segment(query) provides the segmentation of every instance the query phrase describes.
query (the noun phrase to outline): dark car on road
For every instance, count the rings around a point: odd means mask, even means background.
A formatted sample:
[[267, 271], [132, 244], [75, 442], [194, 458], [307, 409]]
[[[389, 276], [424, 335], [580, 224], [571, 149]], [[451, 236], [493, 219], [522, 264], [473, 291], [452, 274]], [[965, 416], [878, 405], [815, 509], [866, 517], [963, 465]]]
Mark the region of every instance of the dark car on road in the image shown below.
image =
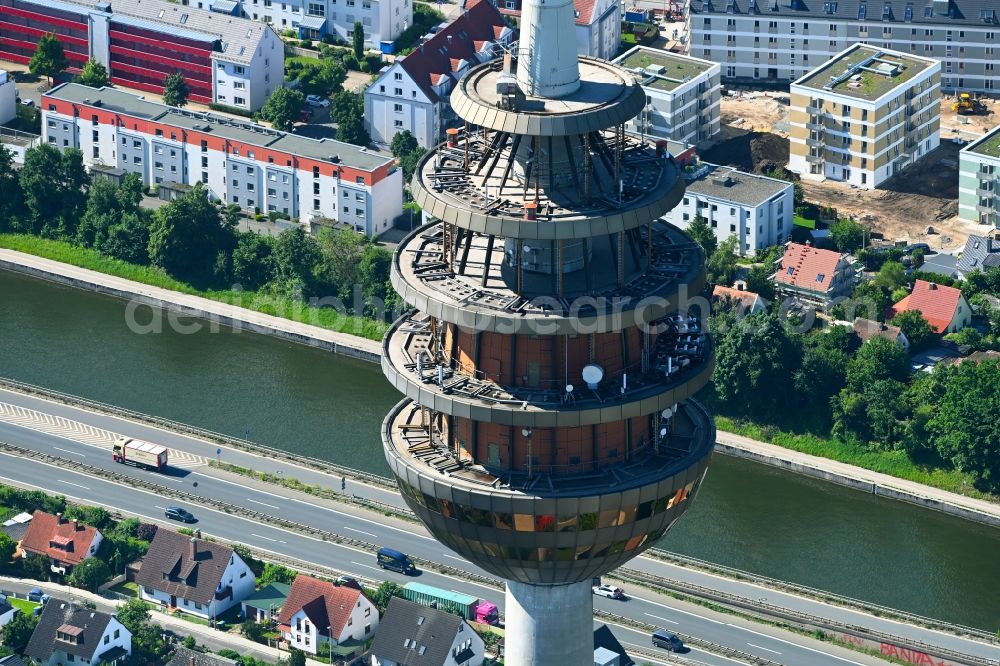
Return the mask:
[[166, 507], [164, 514], [166, 518], [180, 521], [186, 523], [193, 523], [198, 521], [193, 514], [180, 507], [172, 506], [167, 508]]
[[662, 629], [656, 629], [652, 635], [652, 644], [656, 647], [662, 648], [672, 652], [680, 652], [685, 651], [684, 645], [679, 637], [672, 633]]

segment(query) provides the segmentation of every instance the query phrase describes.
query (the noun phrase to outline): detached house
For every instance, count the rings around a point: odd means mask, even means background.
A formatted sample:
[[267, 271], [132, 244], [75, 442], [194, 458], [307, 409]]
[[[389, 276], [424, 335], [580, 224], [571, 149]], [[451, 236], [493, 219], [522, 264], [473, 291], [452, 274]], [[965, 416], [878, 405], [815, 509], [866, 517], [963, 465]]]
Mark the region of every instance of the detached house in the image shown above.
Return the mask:
[[773, 277], [776, 291], [780, 294], [805, 300], [826, 307], [832, 304], [837, 298], [848, 295], [854, 282], [855, 270], [849, 255], [834, 251], [815, 248], [810, 245], [791, 242], [786, 245], [785, 252]]
[[852, 325], [852, 329], [862, 343], [862, 344], [873, 338], [879, 337], [884, 338], [900, 346], [905, 350], [909, 350], [909, 342], [905, 335], [899, 327], [864, 318], [856, 318]]
[[373, 642], [370, 652], [372, 666], [479, 666], [483, 663], [485, 648], [483, 640], [461, 616], [421, 605], [394, 596], [387, 607], [382, 628]]
[[283, 637], [290, 646], [315, 655], [321, 646], [332, 642], [335, 647], [351, 640], [362, 642], [370, 638], [379, 627], [379, 614], [377, 608], [358, 587], [344, 585], [340, 586], [300, 574], [294, 580], [278, 619], [278, 625]]
[[766, 301], [759, 294], [746, 290], [746, 282], [738, 281], [733, 288], [717, 284], [713, 289], [712, 301], [734, 309], [741, 315], [748, 316], [761, 311], [766, 307]]
[[502, 55], [504, 47], [512, 43], [515, 34], [495, 7], [485, 0], [473, 0], [457, 18], [407, 55], [396, 60], [364, 93], [365, 121], [371, 137], [376, 143], [389, 144], [395, 134], [409, 129], [421, 147], [429, 148], [442, 141], [445, 128], [456, 119], [449, 103], [450, 94], [456, 83], [473, 67]]
[[24, 655], [33, 659], [35, 663], [44, 666], [53, 666], [73, 663], [114, 665], [123, 663], [131, 653], [131, 633], [112, 615], [67, 602], [53, 599], [45, 605], [39, 621], [24, 651]]
[[157, 532], [134, 580], [140, 588], [140, 597], [144, 600], [212, 620], [254, 592], [255, 578], [247, 565], [230, 546], [203, 540], [196, 536], [190, 537], [162, 528]]
[[56, 573], [67, 574], [78, 564], [97, 553], [103, 538], [101, 534], [96, 528], [82, 525], [78, 521], [65, 519], [61, 514], [53, 515], [37, 510], [29, 523], [19, 548], [26, 554], [38, 554], [49, 558], [51, 570]]
[[941, 335], [956, 332], [970, 325], [972, 317], [971, 307], [959, 289], [917, 279], [911, 293], [891, 307], [890, 317], [906, 311], [918, 311], [934, 332]]

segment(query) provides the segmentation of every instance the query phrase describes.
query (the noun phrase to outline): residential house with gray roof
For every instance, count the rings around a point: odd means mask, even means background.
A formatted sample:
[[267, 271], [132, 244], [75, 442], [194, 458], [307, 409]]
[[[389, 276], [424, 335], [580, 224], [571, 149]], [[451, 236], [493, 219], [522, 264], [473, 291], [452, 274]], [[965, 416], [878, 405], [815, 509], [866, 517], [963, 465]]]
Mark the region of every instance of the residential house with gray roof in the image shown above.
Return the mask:
[[990, 236], [970, 235], [956, 266], [959, 273], [964, 277], [976, 270], [985, 271], [994, 268], [1000, 268], [1000, 230]]
[[369, 652], [372, 666], [480, 666], [483, 662], [485, 650], [484, 642], [468, 623], [460, 616], [411, 602], [394, 596], [388, 605], [378, 632]]
[[753, 254], [759, 249], [780, 244], [791, 236], [794, 212], [793, 185], [789, 182], [740, 171], [732, 167], [701, 162], [685, 167], [686, 190], [681, 203], [664, 216], [664, 220], [685, 230], [697, 217], [705, 218], [720, 243], [733, 235], [738, 238], [738, 250], [740, 254]]
[[101, 663], [112, 665], [122, 664], [131, 653], [131, 634], [113, 615], [87, 608], [71, 601], [51, 599], [43, 608], [39, 621], [24, 651], [25, 655], [41, 666], [54, 666], [77, 662], [95, 664]]
[[968, 91], [990, 93], [1000, 88], [1000, 68], [996, 67], [1000, 46], [1000, 5], [994, 0], [689, 0], [687, 18], [690, 55], [721, 63], [723, 81], [759, 84], [787, 85], [853, 44], [866, 43], [874, 47], [901, 51], [913, 56], [932, 58], [941, 62], [941, 87], [946, 91]]

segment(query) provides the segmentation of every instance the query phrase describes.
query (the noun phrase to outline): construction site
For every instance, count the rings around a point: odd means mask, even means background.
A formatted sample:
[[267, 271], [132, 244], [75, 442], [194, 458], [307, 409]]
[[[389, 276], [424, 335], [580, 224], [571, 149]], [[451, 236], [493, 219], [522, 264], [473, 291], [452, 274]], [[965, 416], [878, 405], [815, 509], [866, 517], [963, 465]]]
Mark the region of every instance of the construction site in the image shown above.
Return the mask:
[[[947, 95], [941, 101], [941, 146], [924, 159], [874, 190], [859, 189], [839, 182], [802, 180], [805, 199], [823, 206], [833, 206], [844, 216], [850, 216], [868, 227], [876, 238], [929, 243], [933, 249], [953, 250], [963, 247], [968, 235], [978, 228], [958, 221], [957, 212], [959, 151], [964, 144], [979, 137], [1000, 123], [1000, 102], [988, 99], [976, 100]], [[789, 97], [787, 93], [734, 91], [723, 96], [721, 104], [722, 133], [700, 151], [706, 161], [734, 166], [747, 172], [763, 173], [786, 166], [789, 154], [788, 121]]]

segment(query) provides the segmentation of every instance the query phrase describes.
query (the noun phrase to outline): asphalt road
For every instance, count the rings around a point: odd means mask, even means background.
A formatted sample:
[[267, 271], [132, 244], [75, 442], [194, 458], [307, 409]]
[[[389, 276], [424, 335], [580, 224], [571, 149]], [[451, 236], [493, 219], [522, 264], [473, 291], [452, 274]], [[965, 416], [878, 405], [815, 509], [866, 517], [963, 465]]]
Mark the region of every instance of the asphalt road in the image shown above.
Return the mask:
[[[429, 560], [479, 571], [434, 541], [423, 528], [408, 522], [397, 521], [343, 504], [321, 500], [270, 485], [260, 484], [238, 477], [228, 481], [213, 477], [219, 472], [205, 468], [204, 461], [215, 456], [220, 447], [215, 444], [162, 429], [15, 392], [0, 390], [0, 440], [121, 472], [148, 477], [151, 473], [112, 463], [109, 450], [80, 443], [95, 440], [92, 430], [96, 428], [168, 445], [174, 460], [183, 466], [166, 475], [153, 475], [155, 481], [266, 513], [275, 513], [296, 521], [380, 545], [388, 545]], [[759, 599], [782, 607], [980, 656], [995, 658], [996, 647], [772, 589], [641, 556], [628, 563], [630, 568], [752, 599]], [[222, 446], [219, 456], [222, 461], [254, 469], [276, 473], [337, 490], [342, 486], [339, 477], [314, 469]], [[348, 480], [346, 492], [397, 506], [406, 507], [397, 492]], [[41, 419], [32, 431], [12, 424], [13, 416], [3, 416], [5, 404], [38, 412]], [[706, 634], [705, 639], [753, 652], [753, 637], [717, 642]], [[646, 609], [632, 617], [647, 622], [657, 622], [658, 611]], [[766, 649], [754, 653], [770, 658], [775, 656]], [[22, 415], [19, 422], [23, 424], [32, 420]], [[58, 490], [68, 493], [72, 486], [64, 486]], [[62, 439], [50, 433], [62, 433]]]
[[[645, 591], [634, 590], [626, 602], [595, 597], [595, 607], [646, 623], [652, 623], [790, 665], [849, 664], [878, 664], [877, 660], [764, 625], [757, 625]], [[212, 478], [195, 471], [177, 478], [108, 463], [112, 467], [163, 484], [172, 478], [180, 487], [257, 510], [263, 507], [281, 515], [381, 545], [390, 545], [422, 558], [478, 572], [477, 568], [448, 551], [414, 525], [383, 518], [376, 520], [350, 514], [338, 508], [296, 500], [277, 493]], [[182, 504], [200, 519], [196, 526], [208, 535], [227, 541], [237, 542], [367, 578], [390, 579], [402, 584], [414, 578], [378, 569], [373, 553], [325, 541], [263, 524], [248, 516], [230, 514], [200, 506]], [[141, 490], [62, 467], [0, 453], [0, 482], [12, 482], [66, 495], [86, 503], [106, 506], [150, 520], [163, 521], [163, 507], [174, 503], [155, 493]], [[499, 590], [425, 570], [416, 579], [431, 585], [487, 598], [503, 608], [503, 595]], [[15, 432], [5, 423], [0, 437], [31, 448], [65, 444], [65, 440], [54, 442], [52, 436], [30, 431]], [[705, 664], [732, 663], [726, 659], [695, 651], [688, 655]], [[639, 645], [648, 644], [648, 636], [624, 636], [620, 639]], [[98, 463], [103, 453], [91, 460], [91, 447], [82, 448], [88, 464]]]

